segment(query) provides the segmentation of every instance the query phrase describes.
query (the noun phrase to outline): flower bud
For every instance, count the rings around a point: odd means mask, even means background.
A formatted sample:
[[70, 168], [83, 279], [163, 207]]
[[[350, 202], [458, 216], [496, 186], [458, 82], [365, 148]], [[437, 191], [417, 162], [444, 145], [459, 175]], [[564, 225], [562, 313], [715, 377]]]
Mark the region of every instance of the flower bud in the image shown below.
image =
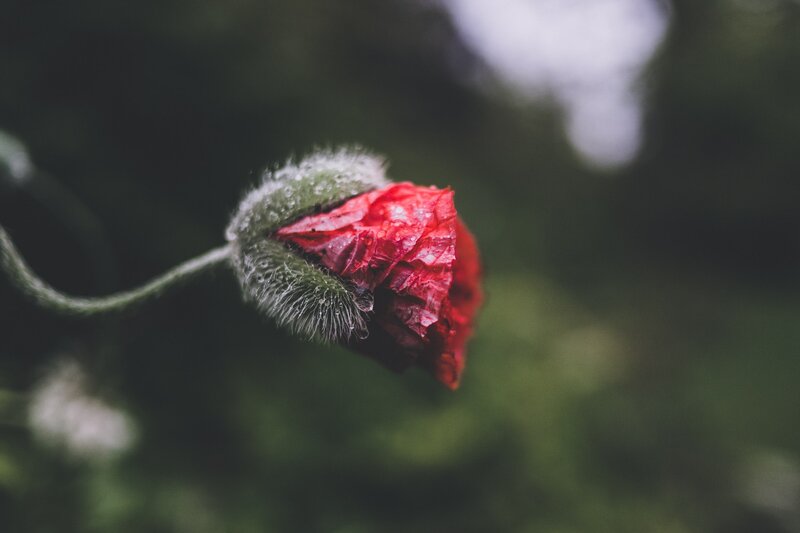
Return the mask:
[[234, 245], [234, 265], [246, 298], [255, 302], [264, 313], [289, 330], [309, 337], [345, 344], [398, 372], [415, 365], [426, 369], [450, 389], [457, 388], [465, 363], [465, 349], [482, 296], [480, 264], [476, 242], [456, 213], [452, 190], [386, 181], [381, 160], [357, 151], [322, 152], [265, 175], [263, 184], [246, 196], [228, 229], [227, 237]]

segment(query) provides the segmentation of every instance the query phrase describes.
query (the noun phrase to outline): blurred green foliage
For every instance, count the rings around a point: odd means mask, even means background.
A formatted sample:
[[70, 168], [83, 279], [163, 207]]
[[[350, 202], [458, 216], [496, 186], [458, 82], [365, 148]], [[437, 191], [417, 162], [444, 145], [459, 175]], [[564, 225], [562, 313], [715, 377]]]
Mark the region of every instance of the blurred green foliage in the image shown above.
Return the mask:
[[[0, 217], [39, 274], [66, 292], [92, 294], [97, 268], [116, 270], [119, 288], [130, 286], [218, 243], [238, 200], [262, 167], [321, 144], [357, 142], [390, 156], [392, 177], [455, 187], [459, 210], [477, 235], [487, 263], [487, 298], [461, 390], [452, 395], [420, 371], [399, 377], [343, 349], [306, 344], [283, 334], [241, 302], [236, 282], [225, 274], [182, 291], [128, 318], [87, 323], [56, 319], [33, 308], [0, 282], [0, 531], [239, 531], [536, 531], [727, 532], [800, 530], [800, 357], [800, 210], [797, 206], [800, 124], [800, 4], [786, 1], [675, 0], [669, 37], [645, 80], [651, 92], [644, 150], [635, 164], [612, 175], [581, 166], [562, 135], [559, 113], [545, 106], [520, 106], [498, 91], [478, 89], [463, 76], [463, 67], [480, 68], [441, 11], [420, 2], [202, 1], [123, 2], [116, 0], [61, 2], [2, 1], [0, 9], [0, 126], [24, 140], [36, 164], [89, 204], [104, 224], [115, 265], [90, 265], [73, 232], [22, 190], [0, 185]], [[130, 413], [137, 427], [137, 443], [121, 457], [79, 460], [33, 437], [26, 421], [30, 394], [44, 372], [65, 355], [82, 362], [99, 395]]]

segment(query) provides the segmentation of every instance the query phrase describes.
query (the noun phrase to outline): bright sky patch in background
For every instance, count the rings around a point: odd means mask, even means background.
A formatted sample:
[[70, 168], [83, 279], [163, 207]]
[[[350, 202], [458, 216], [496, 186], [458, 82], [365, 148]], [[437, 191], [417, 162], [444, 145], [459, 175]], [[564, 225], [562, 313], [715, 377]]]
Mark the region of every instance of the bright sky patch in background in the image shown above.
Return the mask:
[[529, 99], [553, 98], [564, 111], [566, 132], [573, 147], [591, 165], [614, 168], [625, 164], [635, 158], [642, 141], [643, 102], [638, 80], [663, 39], [669, 22], [668, 5], [657, 0], [459, 0], [443, 0], [465, 42], [515, 91]]

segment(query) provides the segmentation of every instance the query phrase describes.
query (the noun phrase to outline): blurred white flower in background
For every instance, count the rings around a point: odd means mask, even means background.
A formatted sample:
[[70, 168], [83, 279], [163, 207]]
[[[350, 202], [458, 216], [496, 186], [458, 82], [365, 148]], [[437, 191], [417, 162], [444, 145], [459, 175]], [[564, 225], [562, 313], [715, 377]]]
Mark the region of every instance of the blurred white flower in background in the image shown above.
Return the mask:
[[0, 179], [8, 179], [17, 183], [21, 183], [29, 179], [33, 172], [33, 165], [25, 146], [14, 137], [0, 130]]
[[117, 454], [129, 448], [134, 440], [134, 426], [129, 417], [123, 412], [108, 405], [104, 401], [89, 394], [86, 387], [87, 378], [79, 364], [73, 360], [66, 359], [59, 362], [46, 374], [33, 393], [29, 409], [29, 423], [36, 437], [47, 444], [64, 448], [67, 453], [75, 457], [87, 459], [103, 459]]
[[638, 81], [644, 69], [663, 39], [669, 22], [668, 3], [657, 0], [448, 0], [442, 0], [464, 40], [503, 80], [524, 97], [532, 99], [553, 98], [564, 111], [567, 134], [572, 145], [589, 163], [604, 167], [616, 167], [629, 162], [636, 154], [641, 144], [643, 107]]

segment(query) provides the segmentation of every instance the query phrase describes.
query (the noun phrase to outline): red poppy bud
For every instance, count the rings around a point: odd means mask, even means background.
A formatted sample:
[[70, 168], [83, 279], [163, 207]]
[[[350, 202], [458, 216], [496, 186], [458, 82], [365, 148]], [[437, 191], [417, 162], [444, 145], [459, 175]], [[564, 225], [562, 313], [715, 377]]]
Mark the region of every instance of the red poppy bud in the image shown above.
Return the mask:
[[414, 364], [426, 368], [441, 382], [452, 389], [457, 388], [465, 362], [465, 345], [471, 333], [476, 312], [482, 300], [480, 262], [475, 240], [456, 214], [452, 190], [417, 186], [410, 183], [397, 183], [353, 197], [340, 206], [328, 212], [308, 216], [275, 231], [274, 237], [296, 247], [310, 258], [362, 291], [368, 291], [374, 295], [374, 315], [369, 323], [369, 337], [349, 342], [355, 349], [399, 372]]

